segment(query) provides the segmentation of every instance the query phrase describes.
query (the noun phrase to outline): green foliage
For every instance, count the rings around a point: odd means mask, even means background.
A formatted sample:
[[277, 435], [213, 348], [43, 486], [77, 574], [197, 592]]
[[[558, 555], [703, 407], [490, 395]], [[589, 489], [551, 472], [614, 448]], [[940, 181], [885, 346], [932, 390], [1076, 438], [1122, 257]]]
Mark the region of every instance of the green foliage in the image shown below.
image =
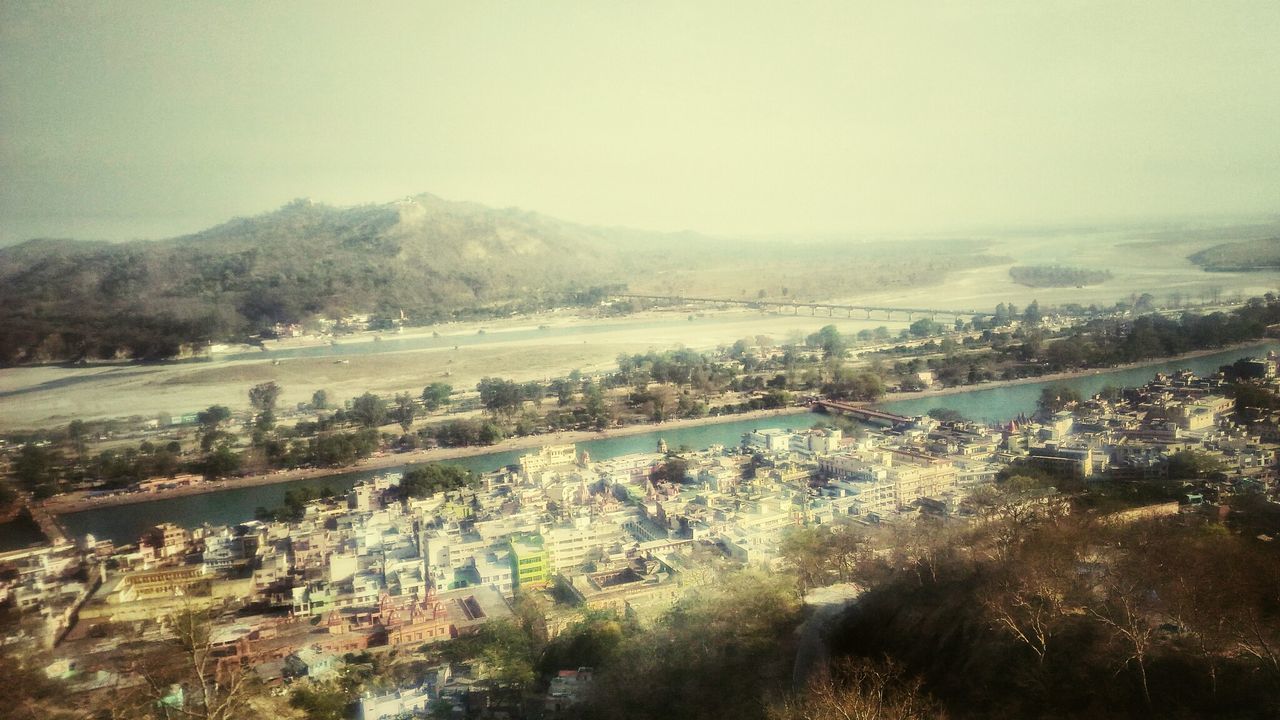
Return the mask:
[[400, 393], [395, 396], [395, 403], [389, 413], [390, 418], [401, 426], [402, 430], [408, 432], [412, 424], [417, 411], [417, 407], [412, 396], [408, 393]]
[[1009, 273], [1014, 282], [1030, 287], [1073, 287], [1087, 285], [1095, 285], [1111, 279], [1111, 273], [1106, 270], [1092, 270], [1054, 265], [1041, 265], [1037, 266], [1015, 266], [1010, 268]]
[[1096, 320], [1049, 344], [1045, 353], [1050, 368], [1055, 370], [1087, 366], [1106, 366], [1180, 354], [1199, 349], [1210, 349], [1263, 337], [1266, 327], [1280, 321], [1280, 301], [1255, 299], [1231, 313], [1212, 313], [1204, 316], [1189, 312], [1176, 319], [1156, 314], [1141, 316], [1130, 321]]
[[549, 642], [538, 661], [537, 670], [544, 677], [551, 676], [561, 670], [583, 667], [602, 668], [610, 664], [626, 637], [638, 631], [635, 627], [623, 621], [613, 614], [601, 611], [586, 611], [581, 619], [571, 625]]
[[444, 422], [430, 429], [429, 433], [441, 446], [450, 447], [458, 447], [482, 445], [491, 445], [500, 441], [505, 435], [501, 427], [494, 422], [465, 419]]
[[215, 405], [197, 413], [197, 421], [203, 431], [210, 432], [219, 429], [221, 425], [231, 418], [231, 414], [230, 409], [225, 406], [219, 405]]
[[721, 582], [686, 596], [650, 629], [625, 637], [604, 667], [597, 667], [597, 677], [589, 702], [581, 714], [586, 718], [642, 720], [676, 718], [737, 718], [744, 720], [764, 717], [765, 696], [789, 681], [792, 665], [791, 645], [801, 612], [792, 583], [782, 576], [745, 572], [722, 578]]
[[824, 384], [822, 388], [823, 394], [832, 399], [843, 400], [865, 401], [870, 402], [878, 399], [885, 393], [885, 386], [879, 375], [871, 372], [854, 372], [842, 367], [835, 373], [835, 377], [831, 382]]
[[421, 398], [426, 409], [433, 412], [448, 404], [450, 400], [453, 389], [451, 385], [441, 382], [433, 382], [424, 388]]
[[15, 479], [38, 499], [48, 497], [57, 493], [63, 459], [61, 453], [50, 447], [45, 447], [29, 442], [19, 450], [12, 469]]
[[438, 492], [462, 488], [472, 483], [473, 479], [471, 472], [460, 466], [436, 463], [412, 468], [405, 472], [398, 487], [402, 496], [412, 498], [426, 498]]
[[290, 706], [302, 711], [308, 720], [343, 720], [347, 715], [347, 711], [354, 698], [352, 694], [334, 683], [304, 683], [295, 685], [289, 697]]
[[818, 347], [822, 349], [825, 358], [839, 358], [845, 355], [849, 344], [834, 325], [826, 325], [817, 332], [808, 336], [806, 342], [811, 347]]
[[928, 416], [941, 422], [962, 422], [966, 420], [963, 414], [958, 411], [948, 408], [936, 407], [930, 409], [927, 413]]
[[306, 505], [310, 502], [320, 498], [333, 497], [333, 491], [327, 487], [320, 490], [308, 487], [287, 490], [280, 507], [273, 509], [269, 509], [260, 506], [255, 511], [255, 518], [259, 520], [282, 522], [298, 522], [304, 518]]
[[1068, 385], [1060, 384], [1055, 384], [1042, 389], [1040, 397], [1036, 403], [1042, 412], [1052, 414], [1081, 401], [1081, 397], [1078, 391]]
[[349, 414], [355, 422], [368, 428], [375, 428], [387, 423], [388, 418], [387, 404], [385, 400], [371, 393], [366, 393], [353, 400]]
[[664, 482], [675, 484], [683, 484], [686, 480], [688, 472], [688, 462], [681, 457], [670, 457], [651, 471], [651, 479], [656, 483]]
[[779, 555], [786, 561], [794, 572], [801, 587], [806, 589], [825, 585], [835, 582], [859, 581], [864, 579], [872, 554], [866, 537], [856, 526], [843, 524], [834, 526], [828, 525], [795, 528], [786, 532], [778, 548]]
[[477, 385], [481, 401], [485, 408], [495, 416], [501, 415], [510, 418], [522, 405], [525, 398], [521, 386], [513, 381], [499, 378], [484, 377]]
[[1171, 455], [1166, 463], [1170, 480], [1189, 479], [1197, 479], [1209, 477], [1222, 470], [1222, 463], [1218, 458], [1203, 451], [1191, 450], [1184, 450]]
[[223, 444], [213, 449], [206, 457], [201, 466], [201, 470], [206, 478], [211, 479], [226, 477], [239, 471], [242, 465], [242, 456], [234, 451], [230, 446]]
[[921, 318], [910, 325], [909, 330], [912, 336], [921, 338], [941, 334], [947, 330], [946, 326], [929, 318]]
[[276, 408], [277, 402], [282, 389], [276, 382], [270, 381], [253, 386], [249, 392], [250, 404], [260, 413], [272, 413]]
[[[501, 315], [567, 305], [595, 305], [618, 288], [628, 254], [625, 244], [601, 242], [601, 232], [541, 217], [451, 203], [426, 195], [414, 198], [420, 214], [412, 225], [402, 225], [397, 203], [336, 209], [300, 200], [258, 217], [237, 219], [192, 235], [168, 240], [115, 244], [41, 240], [0, 250], [0, 363], [125, 356], [146, 359], [170, 358], [214, 340], [273, 336], [276, 323], [304, 323], [318, 315], [338, 317], [354, 312], [371, 312], [384, 319], [403, 310], [411, 322], [422, 323], [483, 314]], [[485, 263], [475, 263], [468, 247], [485, 251]], [[512, 251], [533, 245], [539, 252]]]
[[1244, 382], [1237, 382], [1232, 385], [1229, 391], [1234, 400], [1234, 408], [1237, 413], [1243, 414], [1250, 409], [1254, 409], [1267, 411], [1280, 408], [1280, 398], [1266, 388], [1252, 383]]

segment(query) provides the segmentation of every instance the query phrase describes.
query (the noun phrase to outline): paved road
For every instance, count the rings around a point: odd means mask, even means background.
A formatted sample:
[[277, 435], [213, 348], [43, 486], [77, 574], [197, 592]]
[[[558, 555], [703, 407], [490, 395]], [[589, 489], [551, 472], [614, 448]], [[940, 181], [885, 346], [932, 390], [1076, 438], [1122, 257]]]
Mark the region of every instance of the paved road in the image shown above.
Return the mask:
[[796, 630], [799, 639], [793, 671], [793, 689], [798, 691], [804, 688], [812, 673], [825, 665], [830, 655], [829, 644], [827, 635], [834, 621], [857, 602], [864, 590], [854, 583], [843, 583], [812, 589], [805, 598], [805, 603], [811, 614]]

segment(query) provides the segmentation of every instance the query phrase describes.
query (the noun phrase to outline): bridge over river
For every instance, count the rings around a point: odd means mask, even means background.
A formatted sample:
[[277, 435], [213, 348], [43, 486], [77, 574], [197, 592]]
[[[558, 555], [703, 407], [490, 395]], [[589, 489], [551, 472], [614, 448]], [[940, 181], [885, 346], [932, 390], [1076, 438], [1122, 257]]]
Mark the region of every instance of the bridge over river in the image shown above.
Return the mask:
[[908, 320], [914, 320], [919, 316], [935, 320], [939, 317], [958, 318], [969, 318], [975, 315], [991, 315], [991, 312], [980, 312], [974, 309], [962, 310], [949, 310], [943, 309], [812, 302], [793, 300], [768, 300], [764, 299], [742, 300], [689, 296], [637, 294], [618, 294], [613, 297], [625, 299], [636, 299], [688, 304], [735, 305], [770, 312], [801, 314], [801, 309], [808, 309], [811, 315], [817, 316], [821, 310], [831, 317], [835, 317], [837, 312], [841, 312], [852, 318], [855, 313], [864, 313], [866, 319], [872, 319], [874, 314], [883, 313], [884, 319], [894, 319], [894, 314], [905, 315]]
[[890, 427], [896, 427], [908, 425], [914, 422], [915, 418], [905, 416], [877, 409], [866, 405], [824, 399], [816, 402], [815, 406], [823, 409], [830, 413], [849, 416], [864, 422]]

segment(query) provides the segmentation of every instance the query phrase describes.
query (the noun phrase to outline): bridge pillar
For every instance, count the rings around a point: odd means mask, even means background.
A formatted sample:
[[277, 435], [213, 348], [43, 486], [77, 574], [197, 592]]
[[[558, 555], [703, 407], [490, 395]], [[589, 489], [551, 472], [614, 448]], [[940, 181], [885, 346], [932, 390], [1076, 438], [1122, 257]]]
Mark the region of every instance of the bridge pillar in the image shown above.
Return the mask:
[[868, 320], [872, 319], [872, 313], [870, 310], [866, 310], [866, 319]]
[[914, 320], [914, 313], [910, 311], [906, 311], [907, 317], [908, 315], [908, 320], [910, 321]]

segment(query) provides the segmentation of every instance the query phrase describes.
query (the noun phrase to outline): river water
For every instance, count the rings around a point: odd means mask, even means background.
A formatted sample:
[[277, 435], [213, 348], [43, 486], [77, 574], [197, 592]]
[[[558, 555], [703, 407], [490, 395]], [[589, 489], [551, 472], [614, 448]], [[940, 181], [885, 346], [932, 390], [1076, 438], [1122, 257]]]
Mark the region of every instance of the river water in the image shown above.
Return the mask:
[[[130, 505], [88, 510], [62, 516], [63, 525], [73, 538], [89, 533], [98, 538], [130, 543], [149, 527], [164, 521], [186, 526], [232, 524], [252, 518], [257, 506], [275, 507], [281, 504], [286, 490], [303, 487], [329, 488], [342, 493], [358, 482], [399, 468], [345, 472], [324, 478], [231, 489], [214, 493], [168, 498]], [[808, 414], [751, 420], [735, 420], [693, 427], [657, 429], [648, 433], [588, 441], [577, 445], [594, 459], [606, 459], [625, 454], [655, 450], [661, 438], [673, 449], [685, 445], [694, 448], [737, 444], [743, 434], [757, 428], [776, 427], [807, 428], [822, 420], [820, 415]], [[974, 420], [998, 422], [1034, 412], [1042, 388], [1052, 383], [1029, 383], [881, 404], [885, 410], [906, 415], [920, 415], [935, 407], [951, 408]], [[1269, 349], [1280, 350], [1280, 343], [1270, 342], [1251, 347], [1195, 358], [1091, 375], [1059, 382], [1075, 387], [1082, 395], [1094, 394], [1106, 385], [1134, 386], [1146, 383], [1157, 372], [1169, 372], [1185, 368], [1204, 375], [1243, 356], [1264, 354]], [[494, 453], [448, 461], [476, 472], [490, 471], [513, 463], [527, 450]], [[4, 528], [0, 525], [0, 550], [7, 545]]]

